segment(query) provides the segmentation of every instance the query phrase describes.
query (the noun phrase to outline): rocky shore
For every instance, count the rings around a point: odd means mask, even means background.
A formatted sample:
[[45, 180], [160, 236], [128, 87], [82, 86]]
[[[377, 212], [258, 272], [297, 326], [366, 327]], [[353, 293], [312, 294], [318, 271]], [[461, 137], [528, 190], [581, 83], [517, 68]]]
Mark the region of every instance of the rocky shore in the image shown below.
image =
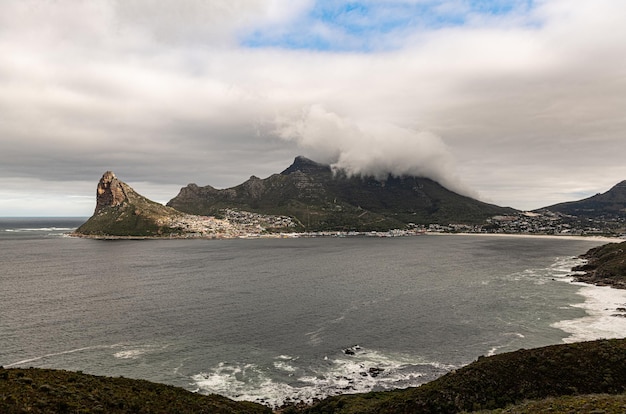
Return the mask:
[[609, 286], [620, 289], [626, 289], [626, 242], [620, 243], [610, 243], [591, 249], [580, 257], [588, 261], [584, 264], [571, 269], [574, 271], [585, 273], [574, 276], [576, 281], [588, 283], [600, 286]]

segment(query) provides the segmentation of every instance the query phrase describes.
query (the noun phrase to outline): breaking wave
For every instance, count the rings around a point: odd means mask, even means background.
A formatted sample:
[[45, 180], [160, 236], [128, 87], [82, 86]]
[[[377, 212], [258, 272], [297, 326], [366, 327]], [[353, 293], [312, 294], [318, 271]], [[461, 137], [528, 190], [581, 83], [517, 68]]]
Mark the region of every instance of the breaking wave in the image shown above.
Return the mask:
[[315, 367], [303, 367], [298, 364], [298, 357], [283, 355], [276, 356], [271, 366], [266, 367], [252, 363], [239, 364], [223, 362], [209, 370], [192, 377], [199, 392], [220, 394], [236, 400], [254, 401], [273, 407], [303, 402], [310, 403], [329, 396], [347, 393], [356, 393], [403, 388], [420, 385], [442, 375], [456, 367], [432, 362], [419, 361], [414, 357], [399, 354], [392, 355], [354, 346], [344, 350], [331, 358], [323, 357]]

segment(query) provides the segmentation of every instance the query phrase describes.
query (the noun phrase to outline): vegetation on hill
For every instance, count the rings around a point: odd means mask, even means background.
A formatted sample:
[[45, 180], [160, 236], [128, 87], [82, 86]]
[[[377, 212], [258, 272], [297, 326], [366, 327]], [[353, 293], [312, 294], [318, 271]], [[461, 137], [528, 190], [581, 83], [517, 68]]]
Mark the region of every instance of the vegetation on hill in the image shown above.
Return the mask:
[[512, 214], [515, 210], [485, 203], [450, 191], [428, 178], [416, 177], [398, 177], [388, 176], [386, 180], [379, 180], [373, 177], [347, 176], [341, 172], [332, 171], [329, 165], [320, 164], [302, 157], [297, 157], [292, 165], [282, 172], [263, 179], [252, 177], [241, 185], [220, 191], [210, 186], [200, 187], [191, 183], [166, 205], [183, 212], [204, 215], [219, 215], [224, 208], [232, 208], [266, 214], [295, 217], [305, 231], [331, 230], [382, 231], [397, 228], [404, 228], [409, 224], [445, 224], [454, 223], [481, 224], [489, 217], [501, 214]]
[[578, 404], [588, 404], [589, 400], [582, 396], [588, 394], [623, 394], [626, 390], [626, 339], [617, 339], [558, 345], [479, 358], [478, 361], [419, 387], [393, 391], [331, 397], [305, 410], [309, 414], [322, 413], [451, 413], [503, 408], [513, 404], [520, 404], [527, 400], [538, 400], [563, 396], [579, 396]]
[[[282, 413], [432, 413], [483, 412], [506, 413], [602, 413], [606, 414], [626, 412], [626, 339], [614, 339], [551, 346], [502, 354], [489, 357], [481, 357], [473, 363], [417, 388], [330, 397], [310, 407], [290, 407], [283, 409]], [[141, 380], [101, 377], [66, 371], [43, 369], [4, 369], [0, 367], [0, 413], [271, 413], [268, 407], [249, 402], [236, 402], [217, 395], [204, 396], [175, 387]]]
[[141, 237], [162, 236], [180, 233], [180, 229], [172, 228], [171, 223], [177, 218], [184, 215], [174, 209], [155, 202], [144, 197], [137, 193], [129, 186], [116, 178], [114, 173], [107, 171], [98, 183], [96, 206], [93, 216], [76, 230], [76, 235], [93, 236], [126, 236]]
[[609, 285], [618, 288], [626, 289], [626, 242], [620, 243], [610, 243], [588, 250], [581, 258], [587, 259], [587, 263], [576, 267], [572, 270], [585, 272], [585, 274], [576, 277], [577, 280], [598, 285]]
[[626, 181], [621, 181], [605, 193], [597, 194], [588, 198], [576, 201], [562, 203], [546, 207], [542, 209], [585, 218], [603, 218], [607, 219], [614, 218], [624, 218], [626, 215]]
[[247, 402], [236, 402], [218, 395], [207, 396], [187, 391], [181, 388], [134, 379], [101, 377], [59, 370], [39, 369], [4, 369], [0, 368], [0, 413], [6, 414], [21, 413], [70, 413], [75, 414], [100, 413], [123, 414], [196, 413], [266, 413], [272, 413], [269, 408], [255, 403]]

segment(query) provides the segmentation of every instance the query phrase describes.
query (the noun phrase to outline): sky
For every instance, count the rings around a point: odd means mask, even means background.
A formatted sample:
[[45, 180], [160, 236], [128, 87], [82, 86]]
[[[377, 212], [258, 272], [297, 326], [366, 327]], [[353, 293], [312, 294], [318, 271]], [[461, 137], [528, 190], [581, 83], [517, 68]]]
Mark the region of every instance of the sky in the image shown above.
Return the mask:
[[255, 176], [263, 178], [286, 169], [299, 154], [357, 175], [414, 174], [434, 179], [450, 189], [498, 205], [528, 210], [602, 193], [626, 178], [626, 18], [623, 0], [360, 0], [0, 0], [0, 216], [91, 216], [95, 207], [96, 183], [107, 169], [149, 199], [165, 203], [189, 183], [227, 189]]

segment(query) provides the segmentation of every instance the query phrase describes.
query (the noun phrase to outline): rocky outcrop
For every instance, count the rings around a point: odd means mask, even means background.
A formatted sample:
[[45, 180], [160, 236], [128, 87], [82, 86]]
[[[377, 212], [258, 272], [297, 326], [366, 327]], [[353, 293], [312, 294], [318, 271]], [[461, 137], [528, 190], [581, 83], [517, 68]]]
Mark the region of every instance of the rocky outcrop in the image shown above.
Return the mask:
[[107, 171], [103, 175], [98, 184], [97, 189], [97, 196], [95, 214], [107, 207], [114, 207], [120, 205], [125, 201], [127, 201], [128, 198], [124, 189], [124, 184], [118, 180], [114, 173], [111, 171]]
[[118, 179], [112, 171], [106, 171], [98, 183], [96, 195], [96, 206], [93, 216], [76, 230], [76, 235], [84, 236], [105, 237], [109, 236], [140, 237], [167, 236], [181, 234], [181, 229], [173, 225], [183, 214], [174, 209], [152, 201], [135, 192], [130, 186]]
[[587, 263], [572, 269], [572, 270], [586, 273], [576, 276], [577, 281], [603, 286], [611, 286], [615, 288], [626, 289], [626, 242], [620, 243], [610, 243], [591, 249], [580, 257], [587, 260]]
[[[106, 171], [97, 185], [96, 209], [92, 217], [75, 231], [76, 236], [99, 238], [152, 238], [156, 237], [183, 238], [225, 238], [257, 236], [266, 232], [274, 232], [293, 231], [297, 226], [290, 217], [271, 215], [264, 215], [238, 210], [226, 209], [223, 213], [224, 219], [202, 215], [185, 214], [175, 209], [155, 202], [135, 192], [130, 186], [118, 179], [112, 171]], [[182, 197], [193, 200], [199, 192], [206, 196], [219, 191], [208, 187], [201, 188], [192, 184], [182, 191]], [[248, 191], [252, 193], [262, 191], [263, 181], [252, 176], [248, 183]]]

